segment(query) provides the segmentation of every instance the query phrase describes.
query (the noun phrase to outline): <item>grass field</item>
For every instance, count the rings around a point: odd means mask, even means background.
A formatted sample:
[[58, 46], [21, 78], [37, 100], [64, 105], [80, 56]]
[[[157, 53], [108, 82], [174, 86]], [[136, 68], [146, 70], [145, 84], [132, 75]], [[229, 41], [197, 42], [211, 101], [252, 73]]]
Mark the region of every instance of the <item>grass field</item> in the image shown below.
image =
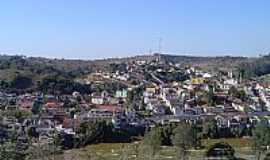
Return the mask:
[[[70, 150], [65, 152], [64, 156], [58, 159], [69, 160], [93, 160], [91, 159], [98, 160], [120, 160], [120, 157], [124, 155], [128, 156], [130, 160], [135, 160], [135, 146], [139, 146], [135, 143], [125, 143], [127, 144], [121, 143], [104, 143], [98, 144], [90, 145], [84, 148]], [[251, 144], [250, 140], [246, 139], [211, 139], [209, 140], [205, 140], [201, 143], [203, 143], [204, 149], [198, 150], [190, 150], [190, 160], [198, 160], [203, 159], [206, 149], [213, 144], [219, 142], [226, 142], [230, 144], [236, 151], [236, 156], [240, 158], [244, 158], [248, 160], [253, 160], [254, 158], [253, 153], [251, 149]], [[156, 158], [158, 160], [175, 160], [176, 151], [174, 147], [163, 146], [161, 150], [158, 154]]]

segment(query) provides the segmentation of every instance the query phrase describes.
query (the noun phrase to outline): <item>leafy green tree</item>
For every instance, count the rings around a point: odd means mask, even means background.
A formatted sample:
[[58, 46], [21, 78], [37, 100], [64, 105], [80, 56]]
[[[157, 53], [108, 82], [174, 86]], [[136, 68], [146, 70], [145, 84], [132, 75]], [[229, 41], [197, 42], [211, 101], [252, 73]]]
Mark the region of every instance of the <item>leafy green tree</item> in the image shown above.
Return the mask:
[[194, 129], [190, 124], [182, 123], [181, 122], [174, 130], [174, 134], [172, 137], [172, 142], [175, 147], [176, 147], [177, 151], [178, 154], [177, 154], [180, 159], [185, 160], [187, 159], [188, 151], [190, 149], [196, 146], [196, 140], [197, 140], [195, 136], [194, 135]]
[[29, 76], [27, 76], [19, 74], [15, 76], [15, 77], [11, 82], [11, 87], [18, 89], [24, 89], [29, 88], [33, 85], [33, 81], [31, 77]]
[[45, 160], [56, 160], [57, 155], [62, 154], [62, 151], [60, 150], [58, 145], [53, 143], [46, 143], [42, 144], [38, 142], [34, 145], [30, 145], [27, 151], [27, 159], [25, 160], [38, 160], [36, 159]]
[[235, 150], [228, 144], [223, 142], [219, 142], [221, 143], [217, 143], [211, 146], [210, 147], [207, 151], [206, 153], [206, 157], [221, 159], [231, 160], [236, 159], [234, 155], [235, 154]]
[[160, 127], [156, 127], [154, 128], [153, 128], [147, 133], [146, 134], [143, 141], [143, 147], [145, 152], [144, 153], [148, 160], [149, 159], [154, 159], [158, 152], [160, 151], [162, 143], [162, 129], [161, 131]]
[[[3, 160], [26, 160], [28, 157], [28, 151], [29, 143], [28, 139], [23, 140], [21, 139], [16, 139], [13, 137], [7, 141], [4, 142], [0, 144], [0, 159]], [[18, 136], [15, 137], [18, 138]]]
[[264, 160], [270, 160], [270, 153], [267, 153], [265, 157], [264, 156]]
[[267, 149], [267, 148], [270, 144], [270, 127], [262, 123], [261, 123], [257, 125], [253, 131], [252, 142], [253, 140], [253, 148], [257, 156], [257, 159], [260, 160], [262, 155]]
[[211, 120], [213, 121], [204, 122], [202, 127], [203, 127], [202, 131], [204, 136], [208, 138], [217, 138], [218, 133], [218, 129], [216, 123], [216, 121], [215, 120]]
[[237, 138], [241, 137], [243, 129], [239, 127], [232, 127], [231, 126], [230, 131], [232, 135], [232, 136], [237, 137], [239, 137]]
[[19, 121], [23, 121], [22, 120], [29, 117], [30, 115], [31, 117], [31, 112], [22, 110], [6, 110], [8, 111], [4, 111], [3, 114], [2, 112], [3, 116], [9, 117], [13, 117], [19, 120]]
[[19, 157], [16, 153], [16, 149], [15, 151], [16, 146], [15, 143], [7, 142], [6, 142], [0, 145], [0, 159], [3, 160], [12, 160], [19, 159], [20, 155]]
[[248, 97], [246, 97], [246, 92], [243, 90], [239, 90], [234, 86], [233, 86], [229, 88], [228, 93], [230, 95], [234, 97], [238, 98], [242, 100], [244, 100]]
[[108, 134], [109, 134], [108, 128], [110, 127], [103, 121], [86, 121], [81, 123], [77, 131], [77, 135], [76, 139], [75, 144], [76, 147], [83, 146], [94, 142], [98, 142], [104, 139], [105, 137], [105, 131], [107, 135]]
[[39, 114], [42, 108], [42, 103], [37, 101], [34, 101], [33, 105], [31, 110], [33, 114]]
[[215, 104], [214, 95], [214, 89], [212, 85], [209, 85], [209, 90], [207, 94], [207, 101], [209, 106], [213, 106]]

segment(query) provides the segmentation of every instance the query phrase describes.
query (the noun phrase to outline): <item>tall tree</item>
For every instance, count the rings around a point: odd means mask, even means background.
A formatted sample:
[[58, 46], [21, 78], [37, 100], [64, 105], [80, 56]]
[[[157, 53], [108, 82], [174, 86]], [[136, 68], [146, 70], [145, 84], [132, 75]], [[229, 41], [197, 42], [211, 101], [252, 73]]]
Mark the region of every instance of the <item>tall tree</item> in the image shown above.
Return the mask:
[[182, 123], [178, 125], [174, 131], [174, 135], [172, 137], [172, 142], [175, 147], [176, 147], [177, 151], [178, 154], [177, 154], [180, 159], [185, 160], [187, 159], [188, 151], [188, 149], [190, 149], [196, 146], [196, 140], [197, 140], [194, 133], [194, 129], [190, 124]]
[[229, 144], [222, 142], [218, 142], [220, 143], [217, 143], [211, 146], [210, 147], [207, 151], [206, 153], [206, 157], [214, 159], [221, 159], [232, 160], [236, 159], [235, 155], [234, 157], [235, 151]]
[[270, 127], [262, 123], [261, 123], [257, 125], [253, 131], [253, 137], [252, 135], [253, 144], [253, 148], [257, 156], [257, 159], [260, 160], [262, 155], [266, 151], [270, 144]]
[[148, 154], [147, 155], [143, 155], [148, 159], [154, 159], [158, 152], [160, 151], [162, 143], [162, 132], [160, 127], [155, 127], [157, 128], [152, 128], [151, 131], [146, 134], [144, 138], [143, 145], [144, 150], [144, 154]]

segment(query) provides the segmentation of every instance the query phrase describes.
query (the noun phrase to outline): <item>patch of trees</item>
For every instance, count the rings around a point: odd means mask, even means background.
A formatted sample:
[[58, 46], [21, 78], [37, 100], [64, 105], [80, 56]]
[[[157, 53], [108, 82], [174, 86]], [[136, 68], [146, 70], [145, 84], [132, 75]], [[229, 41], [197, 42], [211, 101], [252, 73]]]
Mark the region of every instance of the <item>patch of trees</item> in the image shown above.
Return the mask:
[[265, 123], [259, 123], [255, 128], [253, 131], [252, 141], [253, 143], [253, 149], [256, 154], [258, 160], [260, 160], [262, 158], [263, 154], [267, 152], [270, 145], [270, 126]]
[[201, 146], [201, 140], [200, 136], [199, 131], [196, 125], [192, 125], [187, 123], [181, 123], [176, 125], [160, 126], [153, 128], [148, 132], [146, 134], [144, 138], [143, 145], [144, 150], [148, 153], [151, 153], [145, 158], [150, 159], [155, 159], [156, 156], [161, 149], [161, 145], [173, 145], [176, 149], [177, 156], [182, 159], [183, 159], [187, 158], [188, 152], [188, 150], [192, 148], [196, 148]]
[[108, 69], [111, 73], [115, 73], [117, 71], [122, 72], [126, 72], [127, 70], [127, 64], [125, 63], [111, 63], [110, 65], [109, 63], [109, 68]]
[[43, 78], [41, 82], [39, 82], [38, 86], [38, 90], [44, 92], [44, 93], [57, 94], [70, 94], [75, 91], [77, 91], [83, 94], [91, 93], [91, 89], [90, 85], [83, 84], [75, 82], [71, 79], [55, 75], [56, 76], [47, 76]]
[[235, 156], [235, 152], [234, 148], [227, 143], [221, 142], [217, 143], [213, 144], [215, 145], [210, 146], [206, 153], [206, 157], [208, 157], [212, 159], [221, 159], [234, 160], [238, 159]]
[[228, 90], [228, 94], [234, 97], [238, 98], [242, 100], [246, 100], [247, 98], [246, 92], [244, 90], [240, 90], [233, 86]]
[[200, 147], [201, 145], [201, 138], [197, 129], [196, 126], [184, 123], [179, 125], [174, 129], [174, 131], [172, 137], [172, 142], [173, 144], [176, 148], [177, 157], [179, 157], [179, 159], [186, 159], [189, 157], [187, 157], [189, 153], [188, 150], [194, 148]]
[[202, 127], [202, 133], [204, 138], [237, 138], [247, 136], [252, 136], [252, 127], [247, 127], [246, 125], [242, 125], [227, 127], [219, 127], [216, 120], [212, 120], [212, 121], [203, 122]]
[[245, 79], [246, 78], [252, 78], [254, 76], [262, 76], [270, 73], [270, 54], [269, 54], [262, 57], [256, 59], [250, 62], [241, 63], [239, 66], [238, 71], [239, 69], [239, 76], [240, 76]]
[[32, 76], [23, 74], [18, 73], [20, 74], [16, 74], [15, 77], [10, 80], [0, 80], [0, 89], [7, 92], [19, 93], [24, 91], [28, 91], [33, 89], [35, 84], [34, 83]]
[[[78, 77], [84, 76], [93, 70], [93, 68], [90, 68], [91, 64], [87, 61], [57, 60], [42, 58], [34, 58], [30, 57], [30, 58], [23, 56], [10, 56], [0, 55], [0, 65], [1, 73], [0, 84], [0, 88], [5, 91], [15, 92], [20, 91], [28, 91], [36, 87], [36, 85], [41, 78], [42, 80], [44, 76], [48, 76], [48, 77], [56, 75], [60, 77], [64, 77], [72, 81], [73, 80]], [[15, 77], [11, 76], [15, 73]]]
[[[153, 128], [148, 132], [146, 134], [144, 138], [143, 143], [139, 146], [143, 151], [144, 155], [143, 159], [156, 159], [160, 155], [161, 147], [164, 143], [164, 137], [170, 137], [170, 143], [174, 146], [176, 155], [176, 159], [186, 160], [189, 159], [191, 151], [189, 150], [200, 148], [202, 147], [201, 140], [205, 131], [200, 129], [200, 126], [192, 124], [186, 123], [180, 123], [178, 124], [172, 125], [168, 128], [167, 127], [169, 126], [158, 126]], [[221, 159], [236, 160], [240, 158], [235, 157], [235, 152], [234, 148], [227, 143], [219, 142], [207, 148], [205, 155], [206, 158], [217, 159]], [[166, 135], [163, 133], [169, 129], [171, 131]], [[209, 130], [208, 132], [210, 135], [211, 133]], [[166, 129], [163, 128], [166, 127]]]
[[189, 78], [188, 75], [184, 74], [185, 73], [175, 72], [158, 72], [157, 77], [162, 80], [162, 81], [167, 83], [175, 81], [184, 81], [188, 79]]
[[61, 134], [61, 140], [62, 138], [61, 146], [64, 148], [84, 147], [84, 146], [95, 143], [110, 143], [129, 142], [133, 139], [131, 138], [137, 136], [140, 134], [144, 133], [144, 128], [130, 128], [126, 130], [124, 129], [118, 130], [113, 127], [112, 123], [104, 121], [96, 120], [93, 120], [89, 121], [85, 121], [80, 124], [76, 131], [76, 133], [75, 137], [71, 135], [63, 134]]
[[105, 135], [106, 131], [111, 131], [111, 126], [105, 123], [107, 122], [103, 121], [102, 122], [96, 121], [90, 121], [92, 122], [84, 121], [86, 122], [82, 122], [76, 132], [77, 132], [77, 134], [74, 140], [74, 146], [77, 147], [84, 146], [88, 144], [97, 142], [101, 140]]
[[11, 85], [9, 85], [13, 88], [18, 89], [26, 89], [32, 87], [33, 83], [33, 81], [31, 77], [29, 76], [27, 76], [19, 74], [20, 75], [16, 75], [14, 79], [11, 81]]
[[94, 92], [101, 92], [105, 90], [106, 91], [109, 93], [114, 94], [116, 90], [120, 90], [128, 88], [127, 87], [127, 86], [121, 83], [115, 82], [105, 82], [102, 84], [92, 84], [91, 86], [91, 90]]

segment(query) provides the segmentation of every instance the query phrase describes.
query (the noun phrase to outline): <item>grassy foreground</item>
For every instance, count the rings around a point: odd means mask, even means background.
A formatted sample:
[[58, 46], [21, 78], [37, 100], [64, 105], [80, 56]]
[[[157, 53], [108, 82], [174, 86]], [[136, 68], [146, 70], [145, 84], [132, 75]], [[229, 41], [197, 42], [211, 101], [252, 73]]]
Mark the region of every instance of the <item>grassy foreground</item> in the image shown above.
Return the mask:
[[[121, 160], [121, 157], [126, 156], [131, 160], [135, 160], [136, 155], [134, 153], [134, 149], [137, 144], [135, 143], [104, 143], [100, 144], [95, 144], [87, 146], [84, 148], [69, 150], [56, 159], [67, 160]], [[220, 142], [226, 142], [230, 144], [236, 151], [236, 156], [240, 158], [244, 158], [248, 160], [254, 159], [253, 153], [251, 149], [251, 144], [250, 140], [246, 139], [207, 139], [202, 142], [205, 149], [197, 150], [190, 150], [190, 160], [198, 159], [199, 160], [204, 158], [204, 155], [207, 148], [215, 143]], [[175, 148], [173, 147], [164, 146], [161, 150], [157, 156], [156, 160], [176, 160], [175, 153]]]

